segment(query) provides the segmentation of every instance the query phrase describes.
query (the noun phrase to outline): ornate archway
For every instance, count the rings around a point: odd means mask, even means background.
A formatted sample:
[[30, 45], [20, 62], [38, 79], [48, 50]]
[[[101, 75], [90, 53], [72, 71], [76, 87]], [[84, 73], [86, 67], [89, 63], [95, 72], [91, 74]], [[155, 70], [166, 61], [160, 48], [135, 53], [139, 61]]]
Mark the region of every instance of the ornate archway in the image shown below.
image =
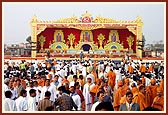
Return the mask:
[[87, 44], [83, 44], [81, 48], [81, 50], [86, 51], [92, 50], [92, 49], [91, 45]]

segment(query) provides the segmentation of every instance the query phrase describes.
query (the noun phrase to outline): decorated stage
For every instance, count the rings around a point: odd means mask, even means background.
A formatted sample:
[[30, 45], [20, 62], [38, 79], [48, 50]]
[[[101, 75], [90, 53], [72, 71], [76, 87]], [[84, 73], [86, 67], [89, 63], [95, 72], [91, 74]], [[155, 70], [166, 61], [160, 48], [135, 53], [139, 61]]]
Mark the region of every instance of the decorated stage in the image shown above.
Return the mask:
[[61, 57], [68, 58], [72, 57], [75, 58], [79, 58], [80, 51], [84, 52], [84, 57], [95, 58], [101, 58], [105, 57], [110, 58], [121, 58], [128, 54], [132, 57], [137, 57], [142, 58], [142, 52], [137, 45], [137, 41], [142, 41], [142, 27], [143, 23], [140, 17], [137, 17], [136, 20], [130, 21], [125, 21], [117, 20], [110, 18], [106, 18], [99, 16], [93, 18], [92, 15], [87, 12], [80, 17], [73, 16], [69, 18], [62, 18], [58, 20], [50, 21], [44, 21], [38, 20], [36, 16], [33, 17], [31, 21], [32, 34], [31, 37], [32, 42], [32, 46], [31, 57], [33, 58], [46, 56], [46, 52], [50, 52], [51, 57]]

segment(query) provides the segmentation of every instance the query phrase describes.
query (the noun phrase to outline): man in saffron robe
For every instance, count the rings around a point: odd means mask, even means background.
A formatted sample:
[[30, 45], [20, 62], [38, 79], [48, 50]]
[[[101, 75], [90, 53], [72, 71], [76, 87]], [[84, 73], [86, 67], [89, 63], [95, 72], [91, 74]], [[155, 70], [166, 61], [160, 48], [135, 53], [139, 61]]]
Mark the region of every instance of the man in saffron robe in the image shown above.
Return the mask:
[[156, 80], [155, 79], [151, 79], [151, 86], [150, 84], [149, 88], [151, 92], [151, 97], [150, 99], [151, 105], [154, 99], [157, 95], [157, 88], [158, 86], [156, 84]]
[[[127, 103], [125, 102], [127, 101], [126, 94], [122, 97], [121, 96], [120, 103], [121, 104]], [[127, 94], [127, 92], [131, 92], [131, 89], [128, 87], [126, 91]]]
[[146, 93], [145, 94], [145, 100], [147, 107], [150, 107], [151, 105], [151, 101], [150, 103], [151, 99], [151, 92], [149, 88], [150, 87], [145, 85], [146, 84], [146, 80], [143, 75], [142, 77], [141, 75], [142, 79], [141, 80], [143, 85], [145, 86]]
[[158, 87], [157, 90], [157, 95], [154, 99], [152, 105], [153, 108], [156, 108], [160, 110], [164, 111], [164, 97], [162, 91], [162, 89]]
[[133, 69], [131, 62], [130, 65], [128, 67], [128, 71], [131, 75], [133, 73], [134, 67]]
[[141, 64], [139, 71], [142, 73], [145, 73], [146, 72], [146, 68], [142, 62], [142, 66]]
[[111, 86], [112, 90], [114, 91], [115, 82], [116, 76], [116, 75], [111, 68], [110, 70], [107, 74], [108, 81], [108, 85]]
[[129, 87], [129, 78], [126, 78], [125, 80], [125, 84], [123, 86], [123, 90], [124, 96], [126, 94], [127, 90]]
[[124, 96], [122, 90], [123, 92], [123, 86], [122, 88], [123, 84], [123, 83], [120, 79], [118, 82], [118, 90], [117, 88], [116, 92], [114, 96], [114, 101], [113, 106], [115, 111], [119, 111], [120, 105], [120, 101], [121, 97], [123, 97]]
[[94, 104], [95, 97], [99, 91], [99, 89], [101, 86], [100, 87], [101, 83], [99, 78], [98, 80], [97, 78], [96, 85], [91, 88], [90, 92], [92, 96], [92, 104]]
[[138, 95], [134, 97], [133, 102], [138, 103], [140, 105], [140, 109], [141, 111], [145, 109], [146, 107], [147, 109], [147, 106], [145, 100], [145, 86], [141, 85], [140, 87], [139, 85], [139, 90]]

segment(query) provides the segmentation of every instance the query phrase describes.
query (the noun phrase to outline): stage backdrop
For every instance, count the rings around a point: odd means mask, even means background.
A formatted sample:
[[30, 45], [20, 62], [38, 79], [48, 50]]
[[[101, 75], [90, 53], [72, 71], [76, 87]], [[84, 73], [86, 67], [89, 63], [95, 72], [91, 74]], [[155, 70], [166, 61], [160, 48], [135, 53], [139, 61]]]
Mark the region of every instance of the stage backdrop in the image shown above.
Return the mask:
[[[54, 34], [55, 30], [61, 30], [63, 31], [65, 43], [68, 44], [69, 40], [67, 39], [68, 37], [68, 35], [72, 34], [70, 33], [74, 34], [76, 39], [74, 41], [74, 45], [79, 43], [80, 39], [81, 30], [70, 28], [47, 28], [38, 35], [37, 36], [37, 42], [39, 38], [39, 36], [44, 35], [42, 36], [46, 37], [46, 41], [44, 45], [44, 49], [47, 48], [49, 48], [50, 42], [51, 44], [53, 40], [57, 38], [54, 38]], [[119, 34], [119, 37], [120, 43], [123, 43], [124, 48], [129, 48], [127, 41], [127, 37], [131, 36], [130, 35], [134, 37], [134, 40], [132, 48], [135, 53], [136, 49], [136, 35], [135, 35], [127, 29], [94, 29], [96, 30], [92, 30], [93, 36], [93, 40], [95, 44], [97, 43], [99, 47], [99, 44], [98, 39], [97, 39], [99, 34], [101, 33], [105, 36], [105, 40], [104, 41], [102, 41], [106, 43], [109, 39], [109, 34], [110, 30], [117, 30]], [[40, 44], [37, 44], [37, 49], [39, 52], [40, 46]], [[103, 46], [104, 48], [104, 45]]]

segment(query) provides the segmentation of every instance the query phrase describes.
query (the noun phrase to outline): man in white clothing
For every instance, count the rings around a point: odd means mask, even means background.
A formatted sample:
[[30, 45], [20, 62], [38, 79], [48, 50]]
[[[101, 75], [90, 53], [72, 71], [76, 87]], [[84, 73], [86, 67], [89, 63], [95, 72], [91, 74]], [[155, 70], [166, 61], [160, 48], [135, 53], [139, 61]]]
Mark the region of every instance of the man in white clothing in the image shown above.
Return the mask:
[[36, 111], [37, 109], [37, 108], [36, 104], [37, 106], [36, 101], [36, 90], [34, 89], [30, 89], [29, 93], [30, 97], [28, 99], [28, 111]]
[[[71, 96], [74, 102], [78, 107], [78, 109], [76, 110], [80, 111], [81, 109], [81, 99], [79, 95], [75, 92], [75, 86], [70, 86]], [[75, 108], [72, 109], [75, 110]]]
[[39, 102], [41, 95], [41, 88], [42, 90], [41, 86], [39, 86], [37, 81], [32, 82], [34, 83], [34, 85], [33, 89], [37, 90], [36, 91], [36, 102]]
[[24, 90], [21, 90], [19, 98], [18, 98], [15, 100], [17, 109], [17, 111], [27, 111], [28, 109], [28, 103], [26, 98], [27, 94], [27, 91], [23, 89]]
[[14, 100], [18, 97], [18, 93], [16, 89], [13, 85], [13, 82], [10, 81], [8, 85], [8, 90], [12, 92], [12, 96], [11, 99]]
[[100, 91], [97, 93], [98, 101], [94, 103], [91, 109], [91, 111], [95, 111], [95, 109], [99, 103], [103, 102], [104, 100], [104, 92], [102, 91]]
[[74, 81], [70, 82], [70, 86], [74, 86], [75, 82], [76, 83], [78, 78], [77, 75], [73, 75], [73, 80]]
[[6, 91], [5, 93], [5, 97], [6, 97], [4, 101], [4, 106], [3, 106], [5, 111], [17, 111], [16, 105], [15, 101], [11, 99], [12, 96], [12, 92], [10, 91]]
[[50, 85], [50, 80], [48, 79], [45, 80], [45, 85], [42, 89], [42, 90], [41, 94], [42, 93], [40, 100], [44, 99], [45, 95], [46, 90], [47, 91], [50, 91], [51, 95], [50, 99], [53, 103], [57, 97], [56, 98], [57, 93], [56, 92], [56, 88], [52, 85]]
[[8, 85], [10, 81], [10, 79], [9, 78], [5, 78], [4, 83], [4, 92], [8, 90]]
[[87, 77], [87, 82], [84, 86], [83, 91], [83, 95], [85, 99], [85, 101], [86, 111], [90, 111], [91, 110], [92, 102], [92, 97], [90, 93], [90, 91], [93, 87], [93, 86], [96, 84], [92, 83], [92, 76], [88, 75], [87, 75], [86, 79]]
[[27, 98], [31, 97], [30, 96], [29, 91], [32, 89], [34, 89], [33, 82], [32, 80], [29, 81], [29, 85], [26, 89], [27, 93]]

